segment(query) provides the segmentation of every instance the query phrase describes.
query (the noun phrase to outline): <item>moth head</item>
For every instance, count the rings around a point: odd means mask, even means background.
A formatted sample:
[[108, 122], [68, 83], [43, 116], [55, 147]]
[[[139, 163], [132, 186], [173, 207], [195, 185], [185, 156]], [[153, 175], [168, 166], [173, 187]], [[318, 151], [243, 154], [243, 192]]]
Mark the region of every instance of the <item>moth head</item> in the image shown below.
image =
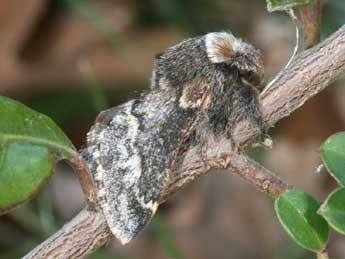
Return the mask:
[[234, 37], [231, 33], [225, 32], [213, 32], [215, 33], [210, 33], [205, 36], [205, 41], [206, 51], [209, 59], [211, 63], [220, 64], [224, 64], [230, 69], [237, 69], [238, 71], [239, 78], [243, 83], [253, 85], [251, 86], [260, 87], [263, 81], [263, 64], [260, 52], [255, 48], [251, 45], [245, 42], [238, 38]]

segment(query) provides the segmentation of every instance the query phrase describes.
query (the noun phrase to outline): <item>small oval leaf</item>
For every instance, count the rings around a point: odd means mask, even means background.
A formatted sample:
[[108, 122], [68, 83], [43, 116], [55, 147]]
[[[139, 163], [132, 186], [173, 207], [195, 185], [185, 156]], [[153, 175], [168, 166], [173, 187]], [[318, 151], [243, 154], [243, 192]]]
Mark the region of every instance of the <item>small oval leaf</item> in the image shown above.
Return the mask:
[[34, 111], [22, 104], [5, 97], [0, 96], [0, 215], [5, 213], [17, 205], [27, 200], [34, 195], [42, 184], [51, 174], [56, 160], [71, 157], [75, 151], [73, 146], [70, 141], [53, 121], [49, 117]]
[[279, 220], [282, 225], [291, 238], [299, 245], [306, 249], [314, 251], [319, 251], [323, 249], [328, 239], [328, 223], [319, 215], [317, 213], [319, 206], [318, 202], [310, 196], [305, 193], [298, 191], [288, 191], [278, 197], [275, 202], [275, 210]]
[[290, 9], [296, 6], [302, 5], [311, 4], [315, 3], [316, 0], [267, 0], [267, 8], [269, 12], [286, 10]]
[[323, 144], [321, 148], [321, 156], [322, 160], [330, 174], [334, 177], [337, 182], [342, 185], [345, 185], [345, 132], [341, 132], [333, 135], [328, 138]]
[[[27, 142], [15, 142], [3, 147], [7, 150], [6, 151], [3, 157], [2, 166], [0, 174], [0, 208], [6, 208], [11, 207], [25, 200], [32, 195], [46, 178], [49, 177], [53, 167], [53, 162], [47, 148], [41, 146], [33, 145]], [[17, 160], [21, 157], [20, 161]]]
[[331, 193], [325, 201], [320, 208], [319, 213], [324, 217], [331, 227], [340, 233], [345, 235], [345, 187], [337, 189]]

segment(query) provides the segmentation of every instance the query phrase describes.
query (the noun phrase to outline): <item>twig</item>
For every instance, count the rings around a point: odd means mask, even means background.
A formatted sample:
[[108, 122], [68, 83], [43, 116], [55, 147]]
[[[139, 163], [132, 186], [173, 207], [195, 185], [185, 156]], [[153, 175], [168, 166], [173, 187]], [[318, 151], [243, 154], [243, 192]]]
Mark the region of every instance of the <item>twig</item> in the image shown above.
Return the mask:
[[304, 48], [306, 49], [311, 47], [318, 43], [320, 39], [320, 15], [321, 7], [320, 0], [317, 0], [314, 4], [310, 5], [302, 5], [299, 9], [299, 13], [303, 24], [304, 30]]
[[262, 94], [270, 90], [271, 86], [275, 84], [285, 72], [295, 58], [297, 54], [304, 50], [304, 38], [302, 38], [302, 35], [304, 35], [304, 28], [303, 24], [299, 18], [295, 15], [294, 9], [290, 9], [286, 11], [287, 13], [290, 17], [292, 21], [295, 26], [295, 34], [296, 39], [295, 46], [293, 50], [293, 52], [288, 61], [282, 70], [276, 75], [270, 81], [262, 92]]
[[[318, 45], [300, 54], [291, 65], [283, 76], [265, 94], [260, 96], [263, 117], [268, 127], [272, 126], [280, 119], [287, 116], [342, 75], [345, 71], [345, 25], [327, 39]], [[85, 209], [59, 231], [28, 254], [25, 258], [64, 258], [68, 257], [81, 258], [105, 244], [112, 236], [101, 212], [93, 212]], [[220, 141], [218, 145], [214, 145], [213, 150], [212, 162], [220, 168], [225, 167], [242, 177], [247, 181], [274, 197], [289, 188], [285, 183], [261, 166], [240, 154], [228, 153], [224, 149], [224, 144]], [[163, 201], [172, 193], [196, 177], [206, 173], [212, 168], [206, 165], [198, 158], [195, 150], [191, 150], [186, 159], [174, 175], [172, 183], [164, 194]], [[259, 135], [258, 131], [250, 126], [246, 121], [235, 126], [234, 140], [244, 146]]]
[[213, 157], [209, 157], [209, 162], [215, 165], [212, 167], [207, 167], [204, 161], [201, 160], [196, 150], [192, 150], [181, 167], [173, 176], [170, 184], [163, 194], [161, 203], [168, 199], [174, 192], [195, 179], [195, 178], [205, 174], [214, 169], [225, 169], [229, 172], [240, 176], [247, 182], [255, 186], [259, 190], [264, 192], [270, 196], [275, 198], [288, 189], [292, 188], [277, 176], [253, 160], [242, 154], [230, 152], [222, 152]]
[[95, 188], [92, 187], [96, 185], [94, 185], [93, 180], [90, 173], [89, 174], [89, 169], [85, 161], [81, 156], [79, 153], [75, 152], [75, 154], [71, 157], [69, 162], [78, 176], [80, 184], [84, 194], [86, 200], [91, 208], [96, 208], [96, 200], [97, 200], [96, 196], [96, 192]]
[[239, 154], [235, 154], [228, 158], [229, 167], [232, 169], [232, 173], [238, 174], [241, 177], [246, 181], [254, 185], [257, 189], [262, 191], [273, 198], [277, 198], [280, 194], [293, 187], [287, 184], [278, 177], [264, 167], [259, 164], [255, 161], [244, 155]]

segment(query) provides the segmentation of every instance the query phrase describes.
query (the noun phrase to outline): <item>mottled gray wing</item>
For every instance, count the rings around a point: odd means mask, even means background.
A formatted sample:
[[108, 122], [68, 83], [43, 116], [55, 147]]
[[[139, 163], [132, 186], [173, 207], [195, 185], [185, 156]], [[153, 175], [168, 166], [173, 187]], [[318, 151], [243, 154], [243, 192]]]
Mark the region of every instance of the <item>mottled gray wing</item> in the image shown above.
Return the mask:
[[150, 220], [157, 208], [162, 189], [168, 180], [174, 154], [177, 148], [181, 132], [192, 122], [195, 109], [181, 108], [176, 97], [176, 90], [168, 90], [164, 94], [160, 92], [148, 94], [140, 100], [134, 100], [105, 112], [100, 115], [88, 135], [88, 151], [91, 160], [90, 165], [98, 191], [98, 199], [113, 234], [123, 243], [127, 243], [137, 235]]
[[142, 160], [136, 142], [139, 134], [139, 120], [135, 116], [131, 114], [134, 101], [130, 102], [105, 112], [97, 119], [96, 123], [88, 135], [88, 151], [91, 155], [92, 164], [91, 169], [98, 189], [98, 199], [107, 220], [109, 226], [115, 236], [123, 243], [129, 242], [145, 225], [150, 219], [158, 205], [157, 201], [145, 203], [143, 198], [140, 193], [139, 184], [139, 180], [142, 175]]

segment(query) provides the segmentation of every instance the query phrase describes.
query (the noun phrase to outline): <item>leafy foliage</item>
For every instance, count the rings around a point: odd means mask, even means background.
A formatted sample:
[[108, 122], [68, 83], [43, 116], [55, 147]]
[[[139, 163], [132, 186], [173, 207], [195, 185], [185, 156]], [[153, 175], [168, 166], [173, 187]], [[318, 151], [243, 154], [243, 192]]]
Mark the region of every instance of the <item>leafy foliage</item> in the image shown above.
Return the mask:
[[275, 200], [275, 210], [280, 222], [286, 231], [294, 241], [304, 248], [314, 251], [318, 251], [323, 249], [328, 239], [328, 223], [319, 215], [317, 213], [319, 206], [318, 202], [310, 196], [303, 192], [297, 191], [289, 191], [284, 193]]
[[[302, 192], [290, 191], [281, 195], [276, 201], [275, 206], [276, 212], [280, 221], [284, 228], [294, 241], [303, 247], [312, 250], [319, 250], [323, 248], [327, 240], [328, 226], [317, 214], [318, 206], [318, 202]], [[330, 174], [341, 186], [345, 186], [345, 132], [340, 132], [329, 137], [323, 144], [321, 148], [321, 157]], [[341, 234], [345, 234], [345, 188], [341, 187], [330, 194], [321, 206], [318, 212], [327, 222], [330, 226]]]
[[342, 234], [345, 234], [345, 188], [339, 188], [334, 191], [330, 194], [326, 200], [322, 205], [320, 209], [320, 214], [325, 218], [332, 228]]
[[0, 215], [8, 211], [8, 210], [25, 201], [34, 195], [45, 180], [51, 175], [54, 165], [57, 160], [71, 157], [75, 151], [73, 145], [60, 129], [49, 117], [34, 111], [22, 104], [5, 97], [0, 97], [0, 109], [1, 113], [0, 120]]
[[333, 135], [328, 138], [324, 143], [321, 148], [321, 156], [324, 163], [329, 172], [336, 180], [340, 185], [345, 185], [345, 132], [341, 132]]
[[[341, 186], [345, 186], [345, 132], [340, 132], [331, 136], [326, 140], [322, 146], [321, 151], [321, 156], [324, 163], [329, 172], [333, 177]], [[337, 189], [330, 194], [322, 205], [320, 209], [320, 214], [325, 218], [332, 228], [340, 233], [345, 234], [345, 188], [343, 187], [338, 189]]]

